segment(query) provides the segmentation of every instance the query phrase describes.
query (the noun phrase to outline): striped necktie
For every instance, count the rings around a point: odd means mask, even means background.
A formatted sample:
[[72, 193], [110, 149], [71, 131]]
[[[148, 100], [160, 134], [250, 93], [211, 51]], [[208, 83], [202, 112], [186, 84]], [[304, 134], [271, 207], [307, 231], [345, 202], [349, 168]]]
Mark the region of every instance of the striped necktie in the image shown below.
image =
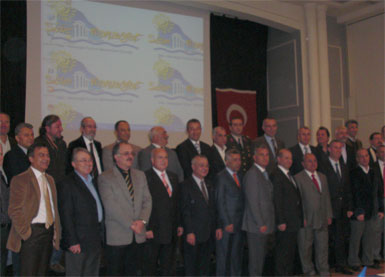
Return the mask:
[[125, 181], [127, 185], [127, 187], [129, 191], [132, 201], [134, 201], [134, 189], [132, 181], [130, 176], [130, 172], [129, 171], [125, 171], [123, 172], [127, 174], [125, 178]]

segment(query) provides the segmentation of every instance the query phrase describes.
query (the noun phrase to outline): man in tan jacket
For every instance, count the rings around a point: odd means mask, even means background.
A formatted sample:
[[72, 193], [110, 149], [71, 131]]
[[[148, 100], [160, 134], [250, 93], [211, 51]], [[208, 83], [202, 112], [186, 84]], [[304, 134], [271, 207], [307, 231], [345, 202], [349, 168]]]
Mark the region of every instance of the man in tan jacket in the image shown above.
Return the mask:
[[21, 272], [21, 276], [28, 276], [47, 275], [49, 260], [51, 256], [52, 249], [52, 245], [59, 250], [60, 234], [60, 223], [57, 202], [56, 188], [53, 178], [45, 173], [50, 163], [50, 158], [47, 146], [41, 143], [35, 143], [28, 149], [28, 156], [31, 166], [28, 170], [16, 176], [12, 179], [10, 193], [10, 203], [8, 211], [10, 217], [12, 221], [12, 225], [7, 244], [7, 248], [15, 252], [20, 252]]

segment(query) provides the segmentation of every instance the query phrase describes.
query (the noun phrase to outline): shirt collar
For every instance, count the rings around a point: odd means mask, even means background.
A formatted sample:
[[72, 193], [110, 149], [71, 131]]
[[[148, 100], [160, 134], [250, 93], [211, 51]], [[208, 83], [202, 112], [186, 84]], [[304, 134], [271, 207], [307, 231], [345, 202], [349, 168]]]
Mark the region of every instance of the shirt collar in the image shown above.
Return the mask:
[[40, 171], [32, 166], [31, 167], [31, 168], [37, 179], [41, 178], [39, 177], [44, 173]]
[[281, 165], [278, 165], [279, 169], [281, 169], [283, 172], [284, 173], [287, 175], [289, 174], [289, 170], [285, 168]]
[[86, 144], [87, 145], [88, 145], [92, 142], [93, 144], [94, 141], [93, 140], [89, 140], [87, 137], [83, 136], [82, 136]]
[[24, 147], [19, 144], [18, 143], [18, 146], [26, 155], [28, 150]]
[[306, 145], [305, 145], [299, 142], [300, 147], [303, 151], [306, 146], [310, 151], [310, 144]]
[[87, 179], [85, 179], [76, 169], [75, 172], [85, 183], [91, 183], [92, 181], [92, 177], [89, 173], [87, 176]]
[[349, 139], [353, 142], [357, 141], [355, 140], [357, 139], [350, 136], [348, 136], [348, 140]]
[[270, 136], [265, 133], [264, 136], [266, 140], [271, 142], [272, 138], [273, 139], [275, 140], [275, 138]]
[[153, 143], [151, 144], [156, 148], [161, 148], [161, 146], [157, 144]]
[[315, 177], [317, 178], [318, 174], [317, 175], [317, 171], [314, 171], [314, 173], [311, 172], [305, 169], [305, 171], [310, 177], [311, 179], [312, 177], [313, 173]]
[[253, 164], [263, 173], [267, 170], [256, 163]]
[[196, 141], [195, 141], [191, 139], [188, 139], [195, 145], [200, 142], [198, 141], [200, 140]]
[[166, 171], [161, 171], [157, 169], [153, 166], [152, 168], [160, 177], [162, 173], [166, 174]]
[[192, 176], [196, 183], [200, 186], [200, 183], [205, 180], [203, 179], [201, 179], [196, 176], [193, 174], [192, 175]]
[[226, 146], [225, 144], [223, 148], [222, 149], [219, 145], [218, 146], [215, 142], [214, 145], [219, 151], [224, 152], [225, 152], [227, 147]]
[[238, 173], [231, 170], [231, 169], [226, 166], [226, 169], [230, 174], [232, 177], [234, 173], [236, 174]]
[[368, 165], [368, 168], [366, 168], [359, 164], [360, 168], [367, 174], [369, 173], [370, 168]]
[[333, 166], [335, 166], [336, 162], [339, 166], [339, 161], [336, 161], [329, 157], [329, 159]]

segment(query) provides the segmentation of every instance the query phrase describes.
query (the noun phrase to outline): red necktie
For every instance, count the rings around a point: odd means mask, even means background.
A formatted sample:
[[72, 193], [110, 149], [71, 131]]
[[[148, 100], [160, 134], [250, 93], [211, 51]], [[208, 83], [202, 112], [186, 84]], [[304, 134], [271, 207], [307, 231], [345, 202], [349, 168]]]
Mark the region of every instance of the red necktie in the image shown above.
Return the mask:
[[320, 192], [321, 192], [319, 184], [317, 180], [318, 179], [316, 179], [314, 174], [312, 174], [312, 180], [316, 187], [319, 193]]
[[165, 177], [165, 173], [163, 173], [165, 172], [161, 173], [162, 181], [169, 195], [170, 198], [172, 196], [172, 192], [169, 185], [168, 185], [167, 181]]
[[239, 181], [237, 177], [237, 174], [235, 173], [233, 173], [233, 177], [236, 184], [239, 189], [240, 185]]

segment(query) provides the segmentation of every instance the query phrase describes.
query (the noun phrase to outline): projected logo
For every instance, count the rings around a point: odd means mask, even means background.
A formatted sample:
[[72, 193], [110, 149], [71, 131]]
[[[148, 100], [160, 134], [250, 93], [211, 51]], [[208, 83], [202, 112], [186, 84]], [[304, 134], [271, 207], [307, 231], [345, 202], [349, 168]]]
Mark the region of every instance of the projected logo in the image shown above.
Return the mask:
[[157, 35], [149, 34], [149, 42], [163, 46], [154, 48], [156, 50], [162, 50], [171, 53], [176, 53], [180, 52], [189, 55], [203, 55], [203, 43], [199, 42], [195, 42], [188, 37], [176, 23], [172, 22], [168, 16], [161, 14], [159, 14], [154, 17], [153, 22], [157, 29], [158, 33]]
[[157, 98], [178, 99], [184, 99], [189, 101], [194, 100], [203, 100], [203, 88], [195, 87], [185, 79], [179, 71], [171, 67], [169, 63], [164, 60], [160, 59], [154, 64], [153, 69], [156, 73], [158, 77], [157, 85], [150, 81], [150, 90], [155, 91], [167, 93], [167, 95], [159, 95], [153, 97]]
[[142, 82], [124, 81], [102, 80], [89, 71], [83, 63], [73, 58], [70, 53], [63, 51], [54, 51], [50, 53], [50, 58], [45, 78], [47, 89], [50, 93], [62, 92], [70, 94], [76, 94], [83, 93], [91, 95], [95, 95], [126, 96], [139, 97], [135, 94], [129, 92], [131, 91], [135, 91], [139, 89], [143, 83]]
[[103, 30], [98, 28], [88, 20], [82, 12], [72, 7], [72, 1], [49, 1], [48, 6], [50, 11], [46, 22], [44, 22], [46, 32], [51, 40], [56, 40], [74, 43], [83, 42], [94, 45], [107, 45], [115, 48], [120, 47], [127, 47], [135, 49], [139, 48], [132, 44], [138, 41], [143, 35], [137, 33], [135, 34], [128, 32], [118, 32], [107, 30]]

